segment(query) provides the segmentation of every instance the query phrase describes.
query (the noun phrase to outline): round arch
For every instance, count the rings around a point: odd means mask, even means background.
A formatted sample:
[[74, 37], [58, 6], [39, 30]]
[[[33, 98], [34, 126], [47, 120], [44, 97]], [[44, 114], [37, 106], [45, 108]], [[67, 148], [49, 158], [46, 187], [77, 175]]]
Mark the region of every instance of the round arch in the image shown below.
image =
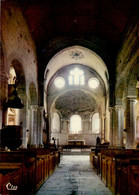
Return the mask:
[[86, 48], [81, 46], [76, 45], [74, 46], [68, 47], [60, 51], [54, 55], [48, 63], [44, 74], [45, 84], [44, 82], [45, 89], [45, 93], [47, 90], [47, 86], [50, 80], [54, 74], [62, 68], [70, 64], [78, 63], [89, 67], [95, 70], [100, 76], [104, 82], [106, 90], [107, 92], [108, 88], [108, 82], [107, 84], [109, 74], [106, 66], [104, 62], [100, 56], [99, 56], [94, 52], [89, 49]]
[[[74, 88], [68, 88], [66, 85], [64, 89], [63, 89], [54, 90], [52, 83], [54, 80], [56, 76], [62, 76], [62, 71], [64, 72], [74, 65], [74, 66], [78, 65], [79, 67], [83, 67], [86, 71], [90, 71], [90, 73], [89, 77], [86, 77], [86, 85], [88, 80], [88, 79], [93, 73], [99, 80], [100, 78], [101, 88], [102, 88], [101, 93], [98, 94], [97, 89], [96, 91], [91, 90], [93, 89], [88, 90], [85, 85], [84, 89], [82, 88], [78, 88], [79, 90], [89, 94], [89, 92], [93, 99], [94, 98], [97, 104], [97, 108], [97, 109], [93, 109], [92, 112], [96, 110], [101, 106], [101, 112], [104, 114], [108, 113], [105, 111], [109, 108], [105, 105], [109, 100], [109, 85], [108, 87], [109, 74], [106, 65], [100, 56], [99, 56], [94, 52], [87, 48], [81, 46], [76, 45], [69, 47], [68, 47], [60, 51], [53, 56], [48, 63], [44, 74], [44, 103], [46, 112], [49, 119], [49, 123], [51, 124], [50, 116], [51, 114], [52, 109], [58, 109], [55, 105], [56, 101], [64, 94], [69, 93], [71, 93]], [[62, 132], [67, 130], [66, 129], [70, 130], [69, 118], [71, 113], [72, 114], [76, 114], [76, 110], [75, 109], [72, 113], [70, 109], [69, 110], [70, 114], [66, 114], [61, 116], [64, 116], [61, 122]], [[84, 129], [88, 129], [85, 131], [90, 133], [91, 129], [89, 129], [91, 124], [89, 122], [85, 123], [85, 117], [90, 117], [90, 110], [88, 110], [86, 115], [85, 113], [84, 113], [83, 120]], [[80, 108], [81, 112], [85, 112], [84, 111], [84, 109]], [[52, 90], [48, 91], [50, 87]], [[87, 99], [85, 96], [85, 100], [87, 101]], [[94, 143], [92, 142], [90, 139], [90, 143]], [[62, 125], [64, 125], [64, 129], [63, 127]], [[68, 76], [68, 71], [67, 74]], [[67, 139], [69, 138], [64, 138]]]
[[11, 65], [14, 69], [17, 77], [18, 83], [17, 90], [19, 94], [22, 93], [20, 94], [25, 94], [26, 92], [26, 87], [25, 76], [24, 71], [22, 65], [17, 59], [13, 59]]

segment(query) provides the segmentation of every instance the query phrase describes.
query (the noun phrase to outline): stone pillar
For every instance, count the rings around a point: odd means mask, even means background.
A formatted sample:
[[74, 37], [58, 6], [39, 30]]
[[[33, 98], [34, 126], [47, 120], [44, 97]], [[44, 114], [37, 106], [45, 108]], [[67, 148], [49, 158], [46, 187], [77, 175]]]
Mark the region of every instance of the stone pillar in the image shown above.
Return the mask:
[[104, 121], [105, 119], [105, 141], [110, 142], [110, 134], [109, 136], [110, 132], [109, 122], [109, 118], [108, 115], [106, 115]]
[[114, 121], [113, 125], [114, 133], [113, 141], [115, 146], [118, 147], [122, 147], [123, 145], [123, 138], [124, 122], [124, 111], [123, 107], [118, 105], [117, 107], [117, 104], [114, 108]]
[[31, 147], [37, 147], [37, 122], [38, 124], [37, 116], [38, 106], [36, 105], [31, 105], [30, 108], [30, 124], [31, 138]]
[[19, 119], [22, 130], [22, 146], [20, 147], [27, 148], [27, 139], [26, 135], [27, 125], [27, 112], [28, 102], [27, 95], [25, 94], [20, 94], [19, 96], [23, 102], [24, 106], [19, 112], [21, 113], [19, 113], [20, 115], [20, 119]]
[[101, 141], [102, 143], [105, 142], [105, 116], [104, 114], [101, 118]]
[[[0, 130], [2, 127], [2, 125], [6, 125], [7, 121], [7, 108], [4, 107], [4, 100], [8, 98], [8, 77], [6, 73], [7, 72], [1, 71], [0, 72]], [[1, 67], [1, 63], [0, 65]]]
[[43, 117], [44, 113], [43, 114], [44, 110], [44, 107], [38, 107], [38, 126], [37, 139], [37, 143], [39, 147], [43, 147], [43, 130], [45, 125], [44, 116]]
[[112, 147], [114, 143], [113, 142], [113, 127], [114, 113], [114, 108], [113, 107], [109, 107], [110, 117], [110, 136], [109, 141], [110, 139], [110, 144]]
[[126, 109], [126, 113], [125, 111], [126, 117], [126, 133], [127, 131], [126, 138], [126, 148], [129, 149], [134, 149], [135, 147], [135, 131], [136, 133], [135, 124], [135, 97], [128, 97], [125, 99]]

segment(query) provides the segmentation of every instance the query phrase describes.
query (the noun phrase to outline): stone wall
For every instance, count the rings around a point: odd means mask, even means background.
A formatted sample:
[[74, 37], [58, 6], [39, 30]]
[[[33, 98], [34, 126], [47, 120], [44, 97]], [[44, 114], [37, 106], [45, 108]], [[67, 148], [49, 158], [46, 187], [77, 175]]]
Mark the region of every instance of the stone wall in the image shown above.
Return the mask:
[[1, 18], [2, 24], [2, 44], [4, 52], [5, 66], [5, 71], [8, 75], [9, 73], [9, 68], [12, 62], [12, 60], [17, 59], [21, 64], [22, 65], [26, 80], [26, 83], [28, 86], [31, 81], [35, 83], [37, 89], [37, 63], [36, 50], [35, 45], [32, 39], [27, 25], [25, 20], [19, 7], [15, 2], [13, 2], [7, 1], [3, 2], [3, 6]]
[[[132, 69], [138, 65], [138, 51], [139, 53], [138, 46], [138, 28], [139, 22], [134, 25], [132, 25], [125, 36], [124, 41], [117, 57], [117, 66], [116, 70], [117, 76], [116, 74], [117, 86], [118, 86], [123, 78], [126, 80], [128, 75]], [[139, 67], [138, 70], [139, 71]], [[137, 73], [139, 74], [139, 72]]]

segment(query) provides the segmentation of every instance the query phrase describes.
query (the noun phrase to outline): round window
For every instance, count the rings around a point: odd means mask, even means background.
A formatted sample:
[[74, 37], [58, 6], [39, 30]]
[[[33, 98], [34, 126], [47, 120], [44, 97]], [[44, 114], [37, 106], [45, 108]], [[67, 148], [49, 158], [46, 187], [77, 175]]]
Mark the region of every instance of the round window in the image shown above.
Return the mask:
[[55, 86], [59, 88], [63, 88], [65, 85], [65, 81], [63, 77], [57, 77], [54, 81]]
[[97, 88], [99, 85], [99, 80], [96, 78], [90, 78], [88, 82], [89, 87], [93, 89]]

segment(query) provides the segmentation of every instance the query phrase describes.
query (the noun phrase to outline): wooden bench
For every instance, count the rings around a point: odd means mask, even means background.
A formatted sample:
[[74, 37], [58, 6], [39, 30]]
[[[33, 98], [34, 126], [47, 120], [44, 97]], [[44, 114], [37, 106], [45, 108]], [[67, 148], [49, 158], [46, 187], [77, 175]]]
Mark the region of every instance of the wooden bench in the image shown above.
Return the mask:
[[22, 190], [21, 191], [22, 185], [23, 167], [24, 166], [22, 162], [24, 160], [24, 156], [18, 153], [10, 152], [4, 152], [0, 154], [0, 178], [1, 176], [0, 185], [0, 194], [10, 194], [12, 190], [8, 191], [6, 185], [9, 183], [14, 186], [18, 186], [17, 187], [16, 193], [14, 189], [14, 193], [19, 194], [20, 194]]
[[[100, 172], [101, 178], [104, 183], [113, 193], [114, 194], [119, 194], [123, 195], [124, 194], [132, 194], [131, 191], [136, 191], [138, 192], [138, 185], [139, 179], [138, 172], [139, 158], [139, 151], [137, 150], [132, 150], [114, 149], [101, 150], [101, 153], [97, 153], [96, 151], [92, 151], [90, 155], [90, 161], [97, 174]], [[132, 185], [133, 186], [128, 188], [127, 190], [126, 183], [129, 187], [132, 184]], [[134, 173], [134, 167], [136, 171]], [[131, 171], [129, 171], [129, 166]], [[129, 184], [129, 179], [130, 181], [130, 185]], [[129, 193], [129, 189], [130, 191], [130, 193]], [[130, 189], [134, 188], [131, 190]]]
[[[124, 150], [126, 151], [120, 150], [109, 150], [107, 151], [102, 151], [101, 154], [101, 176], [102, 180], [105, 184], [114, 194], [117, 193], [117, 186], [121, 177], [122, 176], [117, 176], [118, 172], [118, 169], [121, 165], [120, 164], [128, 166], [134, 166], [135, 164], [139, 164], [139, 157], [138, 152], [136, 153], [132, 150]], [[125, 178], [127, 178], [123, 176], [122, 181], [125, 181], [125, 182], [126, 184], [126, 182]], [[127, 185], [123, 185], [125, 186]], [[124, 167], [125, 169], [125, 166]], [[124, 171], [123, 172], [124, 174]]]
[[40, 187], [44, 182], [53, 172], [56, 166], [58, 165], [59, 161], [59, 156], [58, 151], [52, 151], [44, 149], [35, 149], [27, 150], [23, 149], [19, 151], [1, 152], [0, 155], [1, 159], [0, 160], [0, 194], [9, 194], [12, 192], [7, 192], [6, 185], [9, 183], [13, 184], [11, 185], [15, 185], [19, 188], [13, 193], [22, 194], [27, 194], [29, 193], [34, 194], [36, 190], [38, 190]]

